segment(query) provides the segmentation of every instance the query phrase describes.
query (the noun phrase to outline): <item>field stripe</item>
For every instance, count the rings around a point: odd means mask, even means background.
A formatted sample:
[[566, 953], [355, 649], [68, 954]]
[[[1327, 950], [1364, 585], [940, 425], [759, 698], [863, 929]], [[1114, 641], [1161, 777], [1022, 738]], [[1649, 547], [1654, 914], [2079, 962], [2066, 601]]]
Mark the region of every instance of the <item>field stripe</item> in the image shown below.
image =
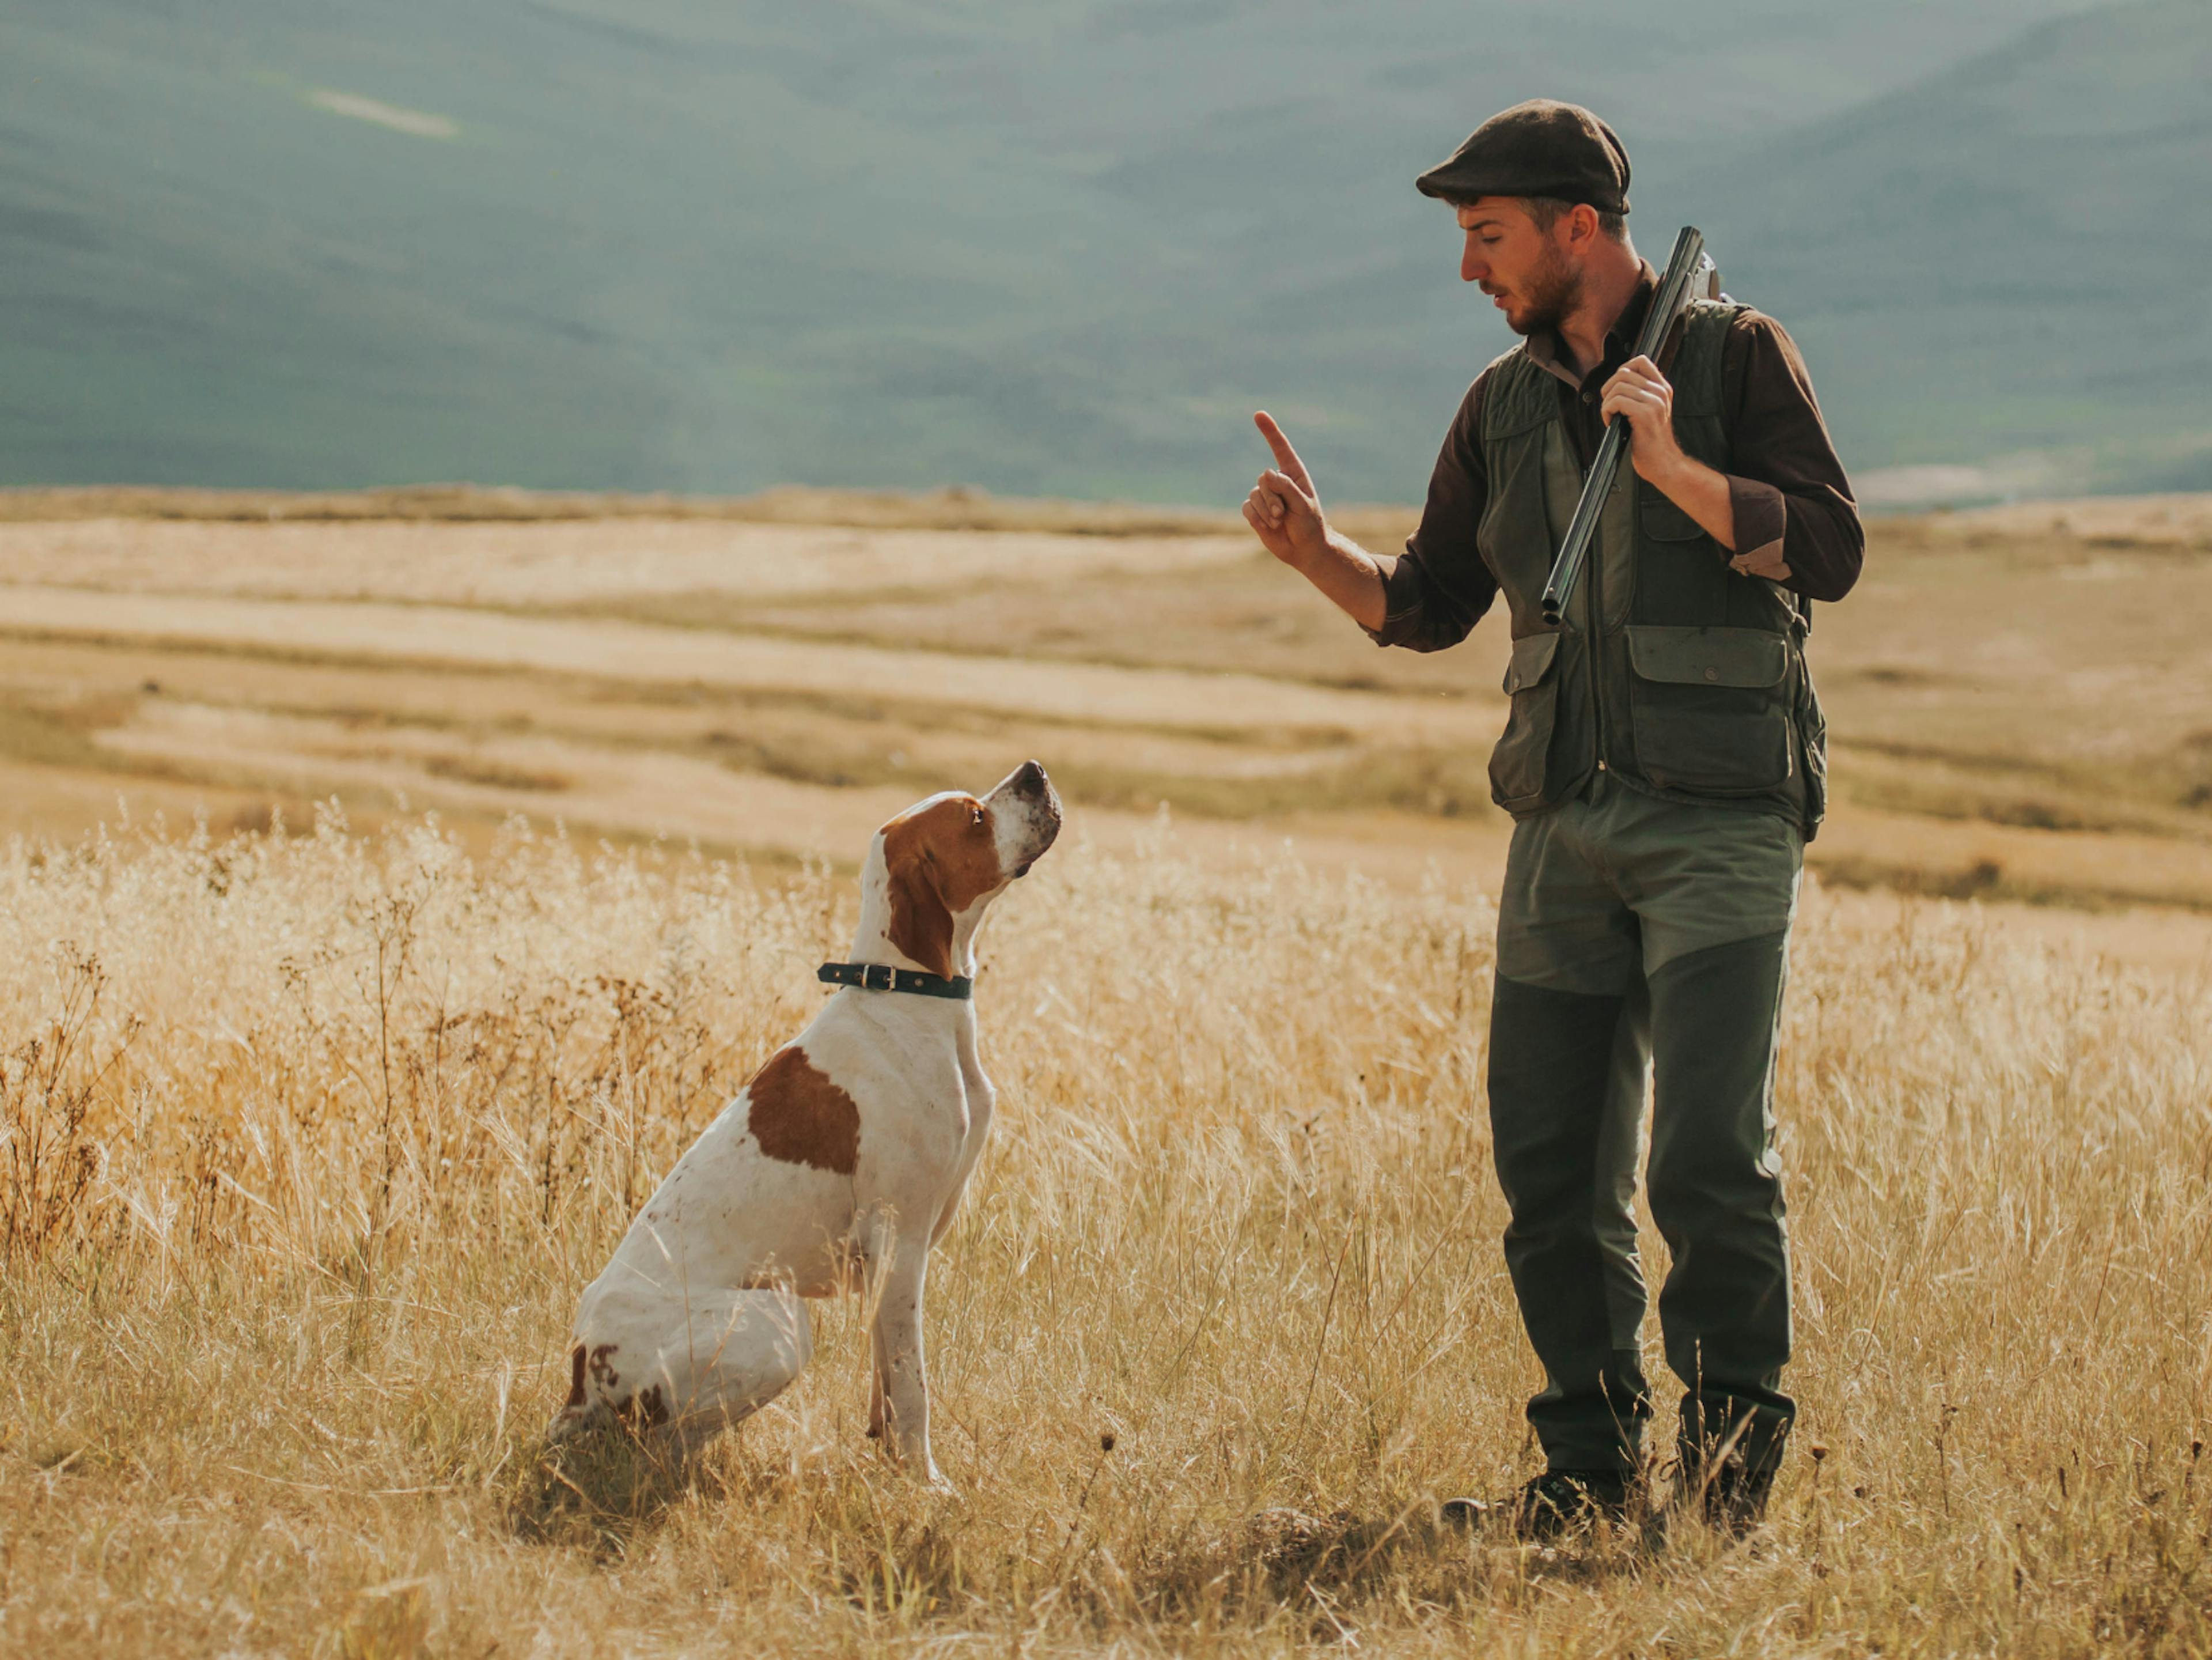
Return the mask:
[[1305, 727], [1391, 732], [1405, 741], [1484, 740], [1496, 729], [1497, 711], [1487, 704], [1336, 690], [1238, 672], [1211, 673], [989, 658], [714, 633], [622, 622], [517, 617], [458, 608], [365, 603], [330, 604], [105, 593], [26, 584], [0, 589], [0, 623], [14, 632], [319, 653], [477, 667], [580, 674], [620, 681], [683, 684], [955, 705], [1060, 719], [1193, 729]]
[[[707, 845], [859, 863], [878, 826], [914, 801], [912, 786], [831, 787], [728, 769], [714, 762], [663, 751], [516, 739], [472, 744], [469, 754], [522, 770], [559, 770], [568, 786], [546, 793], [425, 774], [416, 754], [345, 754], [314, 747], [335, 733], [328, 723], [292, 717], [200, 708], [172, 712], [173, 718], [102, 734], [101, 746], [118, 756], [185, 765], [229, 782], [252, 781], [306, 800], [365, 793], [419, 808], [500, 818], [517, 813], [542, 824], [557, 819], [580, 831], [698, 840]], [[1370, 876], [1415, 886], [1434, 866], [1488, 885], [1501, 863], [1508, 828], [1503, 820], [1455, 824], [1378, 813], [1318, 813], [1257, 824], [1112, 809], [1069, 803], [1069, 828], [1074, 837], [1119, 851], [1154, 845], [1188, 858], [1298, 862], [1321, 869], [1358, 869]], [[100, 781], [108, 802], [139, 787], [140, 780], [114, 776]]]

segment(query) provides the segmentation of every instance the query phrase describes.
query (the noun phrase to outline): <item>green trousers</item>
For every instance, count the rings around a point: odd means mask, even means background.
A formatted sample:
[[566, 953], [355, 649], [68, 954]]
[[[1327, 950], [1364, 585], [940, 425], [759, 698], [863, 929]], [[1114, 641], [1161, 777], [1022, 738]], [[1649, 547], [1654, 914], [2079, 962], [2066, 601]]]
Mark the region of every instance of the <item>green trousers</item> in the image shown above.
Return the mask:
[[1511, 1213], [1504, 1250], [1526, 1328], [1547, 1379], [1527, 1410], [1553, 1469], [1635, 1469], [1652, 1405], [1638, 1350], [1646, 1298], [1632, 1210], [1648, 1076], [1654, 1104], [1648, 1176], [1651, 1211], [1672, 1259], [1658, 1303], [1666, 1359], [1683, 1386], [1680, 1450], [1697, 1464], [1723, 1447], [1759, 1469], [1778, 1462], [1795, 1408], [1778, 1384], [1790, 1347], [1786, 1235], [1771, 1106], [1779, 1013], [1803, 854], [1799, 830], [1773, 814], [1662, 802], [1601, 779], [1594, 794], [1516, 825], [1502, 895], [1487, 1082], [1496, 1167]]

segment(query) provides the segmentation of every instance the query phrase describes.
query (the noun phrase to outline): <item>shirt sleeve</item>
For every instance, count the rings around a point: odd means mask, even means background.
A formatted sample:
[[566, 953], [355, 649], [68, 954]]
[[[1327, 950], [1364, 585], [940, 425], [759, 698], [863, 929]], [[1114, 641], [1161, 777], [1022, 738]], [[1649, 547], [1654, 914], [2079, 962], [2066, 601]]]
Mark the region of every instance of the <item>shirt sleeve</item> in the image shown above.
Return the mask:
[[1724, 386], [1731, 404], [1730, 493], [1738, 553], [1753, 552], [1778, 543], [1790, 575], [1783, 585], [1811, 599], [1831, 602], [1842, 599], [1856, 583], [1863, 562], [1864, 533], [1850, 488], [1817, 404], [1804, 362], [1794, 342], [1778, 322], [1754, 310], [1740, 314], [1729, 332], [1723, 352]]
[[1475, 538], [1487, 500], [1487, 479], [1480, 439], [1483, 398], [1489, 370], [1472, 385], [1446, 435], [1433, 470], [1421, 519], [1406, 549], [1384, 574], [1386, 614], [1382, 628], [1367, 631], [1379, 646], [1398, 646], [1424, 652], [1442, 649], [1461, 642], [1494, 601], [1498, 586], [1480, 556]]

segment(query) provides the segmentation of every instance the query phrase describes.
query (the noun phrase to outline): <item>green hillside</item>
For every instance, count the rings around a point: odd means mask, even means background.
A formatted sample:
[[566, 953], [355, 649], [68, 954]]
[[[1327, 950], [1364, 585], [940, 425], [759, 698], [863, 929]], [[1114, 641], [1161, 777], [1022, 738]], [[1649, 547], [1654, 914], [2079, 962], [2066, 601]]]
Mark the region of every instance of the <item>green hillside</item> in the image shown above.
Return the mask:
[[2018, 456], [2031, 480], [2040, 460], [2051, 486], [2136, 489], [2212, 488], [2212, 325], [2203, 273], [2212, 267], [2212, 219], [2203, 196], [2212, 175], [2212, 6], [2201, 0], [2150, 0], [2046, 24], [2004, 48], [1799, 131], [1773, 149], [1759, 184], [1736, 192], [1709, 172], [1698, 210], [1726, 254], [1734, 286], [1783, 313], [1813, 357], [1825, 403], [1851, 457], [1862, 465]]
[[[2002, 43], [2075, 0], [2009, 0], [1972, 7], [1689, 0], [1657, 14], [1629, 0], [1407, 0], [1380, 10], [1298, 0], [811, 0], [803, 8], [750, 0], [386, 0], [341, 9], [273, 0], [13, 0], [0, 39], [0, 483], [129, 481], [331, 487], [461, 477], [548, 486], [747, 489], [781, 481], [1206, 500], [1237, 491], [1256, 459], [1243, 417], [1255, 401], [1285, 412], [1339, 496], [1412, 497], [1465, 380], [1505, 338], [1454, 281], [1455, 233], [1409, 182], [1486, 111], [1537, 89], [1584, 99], [1612, 113], [1637, 150], [1641, 239], [1662, 248], [1678, 216], [1701, 216], [1739, 287], [1799, 328], [1855, 461], [1967, 459], [2098, 433], [2127, 465], [2162, 423], [2150, 416], [2111, 438], [2112, 391], [1960, 374], [1986, 336], [1942, 325], [1953, 306], [1981, 318], [1982, 266], [1884, 247], [1871, 266], [1838, 201], [1891, 222], [1854, 170], [1976, 156], [1978, 105], [1946, 128], [1947, 85], [1987, 86], [1988, 108], [2032, 125], [2044, 75], [2087, 115], [2200, 100], [2203, 6], [2132, 5]], [[2017, 192], [1982, 192], [1990, 270], [2038, 271], [2051, 248], [2048, 218]], [[2146, 204], [2203, 170], [2203, 140], [2160, 141], [2131, 188]], [[2021, 318], [2055, 331], [2087, 265], [2016, 283]], [[2117, 139], [2070, 158], [2087, 206], [2114, 161]], [[1942, 197], [1907, 192], [1909, 239], [1941, 238]], [[1893, 331], [1891, 297], [1911, 260], [1927, 307]], [[2148, 293], [2187, 235], [2133, 247]], [[2152, 15], [2197, 50], [2143, 52]], [[1741, 157], [1774, 182], [1744, 192]]]

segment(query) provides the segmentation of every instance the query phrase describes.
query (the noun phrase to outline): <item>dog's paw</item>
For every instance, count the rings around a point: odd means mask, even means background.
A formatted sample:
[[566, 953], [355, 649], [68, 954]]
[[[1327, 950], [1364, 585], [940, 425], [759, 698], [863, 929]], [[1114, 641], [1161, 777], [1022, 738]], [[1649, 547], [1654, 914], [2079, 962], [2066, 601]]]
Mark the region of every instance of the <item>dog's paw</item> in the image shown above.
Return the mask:
[[581, 1406], [565, 1406], [556, 1412], [547, 1427], [544, 1438], [545, 1444], [551, 1447], [581, 1438], [613, 1421], [613, 1415], [599, 1402]]

